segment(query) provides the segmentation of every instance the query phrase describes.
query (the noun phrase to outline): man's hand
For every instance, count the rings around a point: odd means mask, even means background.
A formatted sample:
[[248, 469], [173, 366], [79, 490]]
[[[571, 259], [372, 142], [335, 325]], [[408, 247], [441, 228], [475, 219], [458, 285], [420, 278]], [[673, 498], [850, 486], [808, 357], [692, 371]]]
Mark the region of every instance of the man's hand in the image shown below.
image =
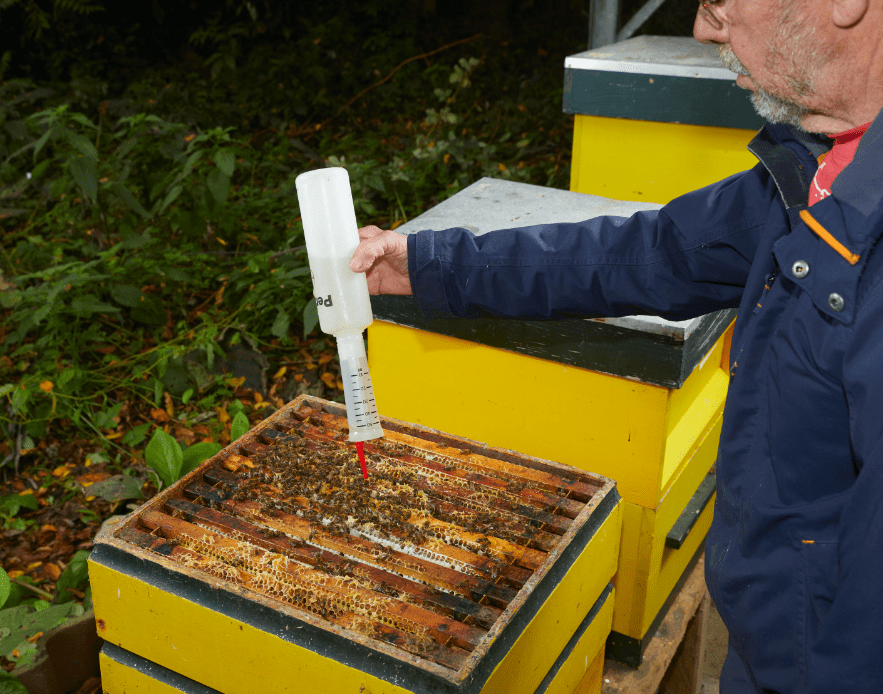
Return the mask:
[[407, 247], [406, 237], [389, 230], [382, 230], [374, 225], [359, 229], [360, 243], [356, 250], [350, 263], [350, 268], [355, 272], [366, 272], [369, 294], [383, 294], [412, 295], [412, 290], [408, 270]]

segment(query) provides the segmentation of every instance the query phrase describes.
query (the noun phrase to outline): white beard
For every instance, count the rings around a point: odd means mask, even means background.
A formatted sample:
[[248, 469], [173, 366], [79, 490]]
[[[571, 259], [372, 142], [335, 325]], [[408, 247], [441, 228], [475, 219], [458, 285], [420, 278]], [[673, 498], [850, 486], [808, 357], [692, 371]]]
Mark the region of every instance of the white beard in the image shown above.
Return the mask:
[[[752, 93], [750, 98], [753, 106], [758, 114], [770, 123], [785, 123], [801, 128], [802, 119], [808, 114], [808, 109], [794, 102], [772, 94], [762, 89], [755, 83], [756, 91]], [[721, 59], [725, 67], [739, 75], [743, 75], [750, 78], [750, 73], [738, 59], [730, 46], [722, 44], [719, 49]]]

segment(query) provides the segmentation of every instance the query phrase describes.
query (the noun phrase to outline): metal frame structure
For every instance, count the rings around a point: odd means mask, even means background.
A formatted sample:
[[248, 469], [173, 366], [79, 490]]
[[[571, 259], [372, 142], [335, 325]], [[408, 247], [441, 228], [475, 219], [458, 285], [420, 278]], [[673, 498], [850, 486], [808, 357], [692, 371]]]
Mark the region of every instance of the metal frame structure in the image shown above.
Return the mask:
[[596, 48], [625, 40], [631, 37], [666, 0], [648, 0], [621, 29], [617, 32], [620, 6], [620, 0], [591, 0], [589, 18], [589, 40], [588, 49]]

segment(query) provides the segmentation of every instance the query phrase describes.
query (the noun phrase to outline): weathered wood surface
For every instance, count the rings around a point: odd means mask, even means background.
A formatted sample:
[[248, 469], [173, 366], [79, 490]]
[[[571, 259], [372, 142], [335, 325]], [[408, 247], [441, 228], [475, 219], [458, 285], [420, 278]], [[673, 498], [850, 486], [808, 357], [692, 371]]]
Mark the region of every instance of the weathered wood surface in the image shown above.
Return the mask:
[[701, 687], [701, 669], [704, 651], [704, 634], [709, 602], [704, 576], [704, 553], [697, 562], [645, 651], [642, 664], [637, 670], [609, 660], [605, 660], [601, 694], [698, 694]]

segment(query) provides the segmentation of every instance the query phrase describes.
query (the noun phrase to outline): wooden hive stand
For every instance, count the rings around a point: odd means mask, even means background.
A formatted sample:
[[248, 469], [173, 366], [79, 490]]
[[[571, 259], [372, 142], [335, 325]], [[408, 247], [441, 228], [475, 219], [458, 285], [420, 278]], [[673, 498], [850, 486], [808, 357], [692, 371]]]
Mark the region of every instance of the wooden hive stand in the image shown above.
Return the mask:
[[705, 634], [710, 605], [710, 600], [704, 580], [704, 552], [694, 566], [646, 649], [641, 666], [636, 670], [609, 660], [605, 660], [601, 690], [602, 694], [692, 694], [700, 694], [702, 687], [702, 667], [705, 651]]

